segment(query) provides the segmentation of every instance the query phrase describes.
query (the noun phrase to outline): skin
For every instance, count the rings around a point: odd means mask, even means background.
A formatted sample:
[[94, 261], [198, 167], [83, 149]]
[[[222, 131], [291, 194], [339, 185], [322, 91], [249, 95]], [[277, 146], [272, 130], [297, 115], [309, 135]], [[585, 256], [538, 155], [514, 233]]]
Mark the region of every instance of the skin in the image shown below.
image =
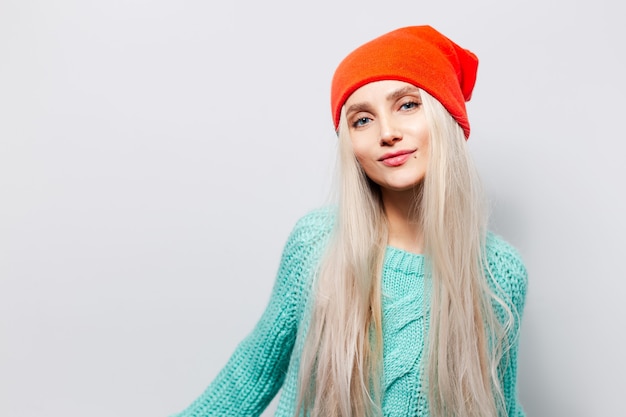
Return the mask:
[[411, 84], [394, 80], [384, 80], [370, 83], [356, 90], [345, 102], [346, 114], [353, 149], [357, 159], [367, 176], [381, 188], [382, 199], [389, 226], [389, 245], [414, 253], [423, 253], [423, 235], [419, 222], [415, 221], [412, 211], [417, 190], [421, 187], [428, 167], [429, 143], [429, 129], [422, 107], [419, 90]]

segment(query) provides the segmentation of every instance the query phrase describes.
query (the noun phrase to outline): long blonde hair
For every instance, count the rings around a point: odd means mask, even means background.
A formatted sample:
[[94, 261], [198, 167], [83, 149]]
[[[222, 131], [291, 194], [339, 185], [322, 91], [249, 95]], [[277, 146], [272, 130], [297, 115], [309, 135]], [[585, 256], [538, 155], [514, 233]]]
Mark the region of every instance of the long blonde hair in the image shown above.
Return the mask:
[[[494, 301], [510, 313], [502, 299], [492, 291], [485, 273], [486, 208], [479, 178], [468, 152], [463, 131], [440, 103], [422, 89], [421, 96], [430, 135], [430, 154], [427, 173], [420, 191], [416, 195], [416, 216], [423, 228], [431, 311], [426, 350], [427, 354], [422, 375], [427, 392], [415, 394], [428, 396], [431, 416], [494, 417], [507, 414], [498, 372], [505, 349], [505, 333], [509, 328], [498, 321], [492, 305]], [[298, 409], [313, 417], [372, 417], [381, 415], [382, 335], [381, 276], [388, 231], [379, 188], [366, 177], [353, 152], [346, 121], [343, 114], [339, 129], [338, 194], [338, 214], [332, 240], [319, 269], [310, 325], [302, 354], [300, 373], [300, 400]]]

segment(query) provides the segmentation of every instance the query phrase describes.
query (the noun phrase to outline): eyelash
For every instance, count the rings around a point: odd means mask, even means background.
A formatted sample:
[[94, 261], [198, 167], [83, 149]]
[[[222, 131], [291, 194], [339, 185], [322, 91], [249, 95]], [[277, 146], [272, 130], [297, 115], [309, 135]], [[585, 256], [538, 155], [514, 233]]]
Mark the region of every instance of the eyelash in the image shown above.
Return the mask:
[[[422, 104], [416, 101], [408, 101], [400, 105], [400, 109], [410, 110], [411, 109], [419, 107]], [[404, 107], [408, 105], [411, 105], [411, 107], [407, 108]]]
[[355, 128], [361, 127], [363, 126], [370, 121], [371, 121], [371, 118], [367, 117], [360, 117], [353, 122], [352, 125]]
[[[414, 100], [410, 100], [401, 104], [399, 108], [406, 111], [419, 107], [422, 104], [418, 101]], [[352, 123], [352, 127], [355, 128], [363, 127], [364, 126], [372, 120], [370, 117], [361, 117], [357, 119]], [[406, 106], [410, 106], [411, 107], [406, 107]]]

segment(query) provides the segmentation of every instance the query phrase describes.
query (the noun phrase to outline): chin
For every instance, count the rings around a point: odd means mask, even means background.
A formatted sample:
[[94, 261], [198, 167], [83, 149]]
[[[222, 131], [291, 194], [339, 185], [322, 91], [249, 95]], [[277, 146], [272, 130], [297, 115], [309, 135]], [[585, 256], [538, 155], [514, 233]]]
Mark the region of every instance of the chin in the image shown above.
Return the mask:
[[404, 192], [414, 190], [421, 187], [423, 185], [423, 181], [416, 181], [418, 182], [400, 183], [388, 183], [380, 186], [384, 189], [393, 192]]
[[419, 187], [423, 184], [424, 178], [420, 177], [418, 178], [399, 178], [394, 181], [390, 181], [383, 185], [380, 185], [384, 188], [386, 188], [392, 191], [404, 191], [411, 190], [415, 188]]

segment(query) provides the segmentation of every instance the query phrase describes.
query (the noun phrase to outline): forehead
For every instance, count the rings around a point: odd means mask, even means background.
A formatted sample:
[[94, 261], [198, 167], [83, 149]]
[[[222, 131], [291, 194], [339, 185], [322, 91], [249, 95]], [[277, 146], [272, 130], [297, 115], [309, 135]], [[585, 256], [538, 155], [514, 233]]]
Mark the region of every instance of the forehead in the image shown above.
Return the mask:
[[345, 106], [347, 107], [356, 103], [393, 99], [395, 94], [399, 92], [405, 93], [419, 92], [418, 88], [412, 84], [407, 82], [396, 80], [379, 80], [363, 85], [352, 93], [345, 102]]

